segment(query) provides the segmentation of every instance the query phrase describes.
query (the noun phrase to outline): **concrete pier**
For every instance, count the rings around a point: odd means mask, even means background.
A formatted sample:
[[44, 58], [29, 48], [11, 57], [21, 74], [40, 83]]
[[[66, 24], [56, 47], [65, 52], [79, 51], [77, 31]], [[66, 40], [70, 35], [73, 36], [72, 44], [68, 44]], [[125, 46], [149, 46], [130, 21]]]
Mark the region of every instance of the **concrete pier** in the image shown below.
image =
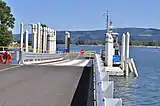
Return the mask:
[[91, 104], [88, 106], [93, 106], [93, 80], [91, 80], [93, 71], [92, 63], [88, 62], [88, 63], [89, 64], [78, 67], [80, 66], [69, 65], [71, 66], [64, 66], [58, 67], [60, 66], [40, 65], [0, 65], [0, 85], [1, 83], [0, 90], [0, 104], [1, 106], [5, 105], [10, 106], [87, 106], [87, 104]]

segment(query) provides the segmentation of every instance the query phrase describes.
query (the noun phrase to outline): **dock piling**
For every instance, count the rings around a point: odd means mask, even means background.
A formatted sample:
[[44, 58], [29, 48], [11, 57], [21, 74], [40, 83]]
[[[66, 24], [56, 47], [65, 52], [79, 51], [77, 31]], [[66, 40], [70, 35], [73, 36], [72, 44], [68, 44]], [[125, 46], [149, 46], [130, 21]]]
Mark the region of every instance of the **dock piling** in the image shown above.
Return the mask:
[[128, 77], [129, 71], [128, 65], [129, 53], [129, 47], [130, 37], [130, 33], [128, 31], [126, 34], [126, 40], [125, 47], [126, 45], [125, 56], [125, 62], [124, 66], [125, 76]]
[[69, 32], [65, 32], [65, 49], [68, 51], [66, 52], [70, 52], [70, 33]]
[[23, 44], [24, 32], [24, 26], [23, 21], [20, 25], [20, 43], [21, 41], [20, 46], [20, 51], [23, 51]]
[[25, 51], [28, 52], [28, 30], [26, 30], [25, 33]]
[[111, 34], [110, 33], [106, 33], [106, 37], [105, 46], [105, 65], [109, 66], [107, 67], [112, 67], [113, 65], [113, 61], [112, 63], [113, 59], [113, 38]]
[[40, 42], [41, 30], [41, 24], [39, 22], [37, 25], [37, 51], [39, 54], [40, 50]]
[[32, 43], [33, 53], [36, 53], [37, 49], [37, 24], [32, 24]]
[[124, 70], [124, 66], [125, 56], [125, 36], [127, 36], [123, 33], [122, 37], [122, 41], [121, 54], [121, 62], [122, 70]]

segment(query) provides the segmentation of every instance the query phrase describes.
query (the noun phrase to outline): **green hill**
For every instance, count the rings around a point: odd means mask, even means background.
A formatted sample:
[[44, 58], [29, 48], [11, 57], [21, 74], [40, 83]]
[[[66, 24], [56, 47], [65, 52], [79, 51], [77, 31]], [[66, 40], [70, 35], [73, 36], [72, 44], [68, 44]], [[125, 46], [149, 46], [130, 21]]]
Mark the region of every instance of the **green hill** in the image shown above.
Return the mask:
[[[131, 40], [136, 41], [157, 40], [159, 41], [160, 39], [160, 29], [146, 28], [115, 28], [114, 30], [120, 34], [119, 36], [120, 38], [122, 34], [126, 32], [130, 32], [131, 34]], [[70, 31], [71, 35], [71, 39], [72, 41], [85, 40], [89, 40], [104, 41], [105, 34], [105, 30], [94, 30], [90, 31]], [[57, 40], [62, 40], [64, 41], [65, 36], [65, 32], [63, 31], [57, 31]], [[20, 35], [18, 34], [14, 34], [13, 37], [15, 41], [16, 41], [20, 39]], [[29, 37], [29, 40], [31, 40], [31, 34]]]

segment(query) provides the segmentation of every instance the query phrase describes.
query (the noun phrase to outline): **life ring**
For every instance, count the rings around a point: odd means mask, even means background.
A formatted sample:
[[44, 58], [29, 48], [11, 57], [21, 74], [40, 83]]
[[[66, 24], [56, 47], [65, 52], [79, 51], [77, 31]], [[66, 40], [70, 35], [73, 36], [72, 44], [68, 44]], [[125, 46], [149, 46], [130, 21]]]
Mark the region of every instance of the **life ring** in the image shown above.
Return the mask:
[[12, 55], [11, 54], [7, 52], [3, 52], [1, 56], [0, 57], [0, 61], [4, 64], [10, 63], [12, 60]]

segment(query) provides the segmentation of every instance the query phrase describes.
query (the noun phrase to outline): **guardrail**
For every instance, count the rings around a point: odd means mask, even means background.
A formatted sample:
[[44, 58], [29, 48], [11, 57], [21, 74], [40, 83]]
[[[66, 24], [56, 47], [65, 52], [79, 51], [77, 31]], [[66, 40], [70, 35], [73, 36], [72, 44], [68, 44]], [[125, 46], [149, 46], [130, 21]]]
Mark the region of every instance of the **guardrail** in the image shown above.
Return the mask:
[[[79, 53], [81, 52], [71, 52], [67, 53], [63, 52], [58, 52], [53, 54], [49, 53], [45, 52], [47, 53], [34, 53], [32, 52], [32, 48], [29, 48], [29, 52], [27, 52], [26, 53], [25, 48], [24, 49], [23, 47], [24, 51], [20, 51], [20, 47], [14, 47], [0, 46], [0, 50], [3, 50], [1, 51], [0, 52], [1, 53], [7, 51], [11, 53], [13, 57], [14, 63], [12, 64], [35, 64], [33, 63], [37, 64], [36, 63], [48, 62], [60, 60], [64, 59], [66, 57], [63, 55]], [[86, 58], [90, 58], [88, 59], [94, 58], [95, 52], [96, 51], [85, 51], [83, 55], [82, 56]]]
[[53, 61], [62, 60], [63, 58], [63, 54], [60, 53], [58, 54], [42, 53], [38, 53], [28, 52], [22, 52], [24, 51], [20, 52], [19, 57], [20, 57], [19, 61], [20, 59], [20, 64], [33, 64], [38, 63], [49, 62]]
[[105, 71], [104, 65], [102, 59], [101, 59], [99, 54], [96, 54], [94, 60], [94, 87], [95, 91], [94, 92], [95, 104], [94, 102], [95, 106], [122, 106], [122, 99], [120, 98], [113, 98], [113, 92], [114, 88], [113, 83], [114, 85], [113, 81], [109, 81], [109, 76], [108, 72]]

